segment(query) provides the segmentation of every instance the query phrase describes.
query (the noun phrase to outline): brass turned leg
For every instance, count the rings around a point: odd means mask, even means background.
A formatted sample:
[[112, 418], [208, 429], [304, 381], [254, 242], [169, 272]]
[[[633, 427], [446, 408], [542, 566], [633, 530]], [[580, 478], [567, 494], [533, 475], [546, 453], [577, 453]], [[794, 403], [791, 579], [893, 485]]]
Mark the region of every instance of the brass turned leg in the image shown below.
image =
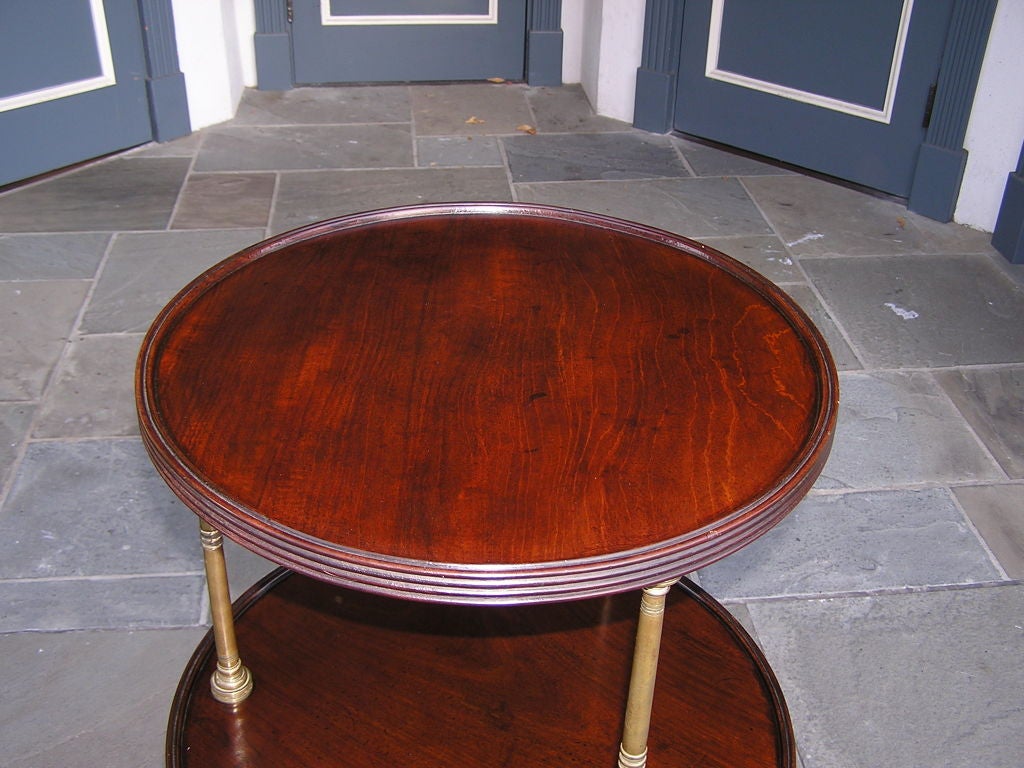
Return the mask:
[[204, 554], [204, 559], [217, 657], [217, 667], [211, 678], [211, 688], [214, 698], [221, 702], [233, 704], [243, 701], [252, 693], [253, 683], [250, 671], [241, 663], [236, 640], [221, 533], [204, 521], [200, 519], [200, 536]]
[[618, 762], [619, 768], [645, 768], [647, 761], [647, 745], [667, 592], [677, 581], [669, 581], [643, 589], [625, 718], [622, 742], [620, 746]]

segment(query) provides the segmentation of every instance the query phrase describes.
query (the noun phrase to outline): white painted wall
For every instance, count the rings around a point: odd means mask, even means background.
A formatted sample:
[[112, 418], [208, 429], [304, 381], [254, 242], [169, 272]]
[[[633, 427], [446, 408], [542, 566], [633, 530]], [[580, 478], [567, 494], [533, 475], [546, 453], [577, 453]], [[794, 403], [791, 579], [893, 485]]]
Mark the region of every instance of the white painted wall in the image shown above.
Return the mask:
[[603, 57], [608, 55], [602, 44], [603, 14], [603, 0], [583, 0], [583, 14], [581, 76], [581, 82], [584, 90], [590, 100], [592, 106], [601, 114], [598, 101], [599, 91], [599, 76]]
[[599, 82], [598, 109], [600, 113], [628, 122], [633, 121], [635, 95], [636, 73], [642, 58], [644, 18], [644, 4], [635, 0], [605, 0], [603, 26], [602, 49], [609, 53], [603, 57]]
[[993, 231], [1008, 174], [1015, 170], [1024, 137], [1024, 63], [1020, 53], [1020, 39], [1024, 29], [1024, 3], [1019, 0], [1004, 0], [998, 3], [964, 145], [969, 153], [960, 195], [954, 217], [957, 222], [988, 231]]
[[[641, 61], [644, 14], [644, 4], [638, 0], [563, 0], [562, 15], [563, 45], [563, 80], [568, 83], [580, 81], [591, 103], [599, 114], [630, 122], [633, 118], [636, 70]], [[566, 41], [573, 43], [571, 49]]]
[[561, 27], [563, 34], [563, 56], [562, 81], [567, 84], [582, 83], [583, 37], [585, 0], [562, 0], [561, 19]]
[[185, 83], [189, 107], [191, 126], [194, 130], [233, 118], [244, 88], [256, 83], [253, 39], [255, 20], [252, 0], [172, 0], [179, 60]]

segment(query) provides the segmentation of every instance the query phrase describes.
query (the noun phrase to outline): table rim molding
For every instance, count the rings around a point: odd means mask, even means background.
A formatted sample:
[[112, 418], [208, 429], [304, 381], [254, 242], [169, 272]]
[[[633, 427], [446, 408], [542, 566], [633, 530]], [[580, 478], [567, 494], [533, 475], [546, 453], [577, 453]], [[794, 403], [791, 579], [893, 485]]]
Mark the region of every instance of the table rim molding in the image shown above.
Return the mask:
[[[157, 470], [178, 497], [201, 518], [243, 546], [293, 570], [331, 583], [400, 598], [442, 603], [505, 604], [552, 602], [614, 594], [676, 578], [705, 566], [737, 550], [767, 531], [788, 514], [810, 489], [825, 464], [834, 434], [839, 396], [838, 375], [823, 337], [796, 302], [756, 271], [714, 249], [670, 232], [604, 215], [545, 205], [517, 203], [443, 203], [376, 210], [322, 221], [280, 234], [243, 250], [207, 270], [178, 293], [157, 316], [143, 342], [136, 370], [136, 399], [142, 439]], [[156, 344], [198, 297], [236, 271], [257, 260], [293, 245], [316, 237], [375, 224], [438, 216], [511, 216], [553, 219], [593, 226], [665, 245], [713, 264], [758, 293], [790, 323], [806, 347], [817, 377], [819, 390], [814, 422], [802, 447], [771, 489], [713, 524], [667, 540], [624, 551], [560, 561], [525, 563], [444, 563], [415, 560], [354, 549], [318, 539], [279, 524], [224, 494], [183, 458], [169, 439], [153, 399]]]

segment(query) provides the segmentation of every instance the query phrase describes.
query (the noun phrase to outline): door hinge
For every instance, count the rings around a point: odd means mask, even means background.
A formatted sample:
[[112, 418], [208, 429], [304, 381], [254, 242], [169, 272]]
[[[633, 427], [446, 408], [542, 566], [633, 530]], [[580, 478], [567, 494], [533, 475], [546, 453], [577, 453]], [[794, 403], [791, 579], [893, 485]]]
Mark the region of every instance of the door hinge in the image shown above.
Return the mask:
[[922, 124], [922, 128], [927, 129], [930, 124], [937, 91], [937, 83], [932, 83], [929, 89]]
[[292, 24], [294, 19], [294, 13], [293, 0], [287, 0], [286, 5], [286, 18], [288, 24]]

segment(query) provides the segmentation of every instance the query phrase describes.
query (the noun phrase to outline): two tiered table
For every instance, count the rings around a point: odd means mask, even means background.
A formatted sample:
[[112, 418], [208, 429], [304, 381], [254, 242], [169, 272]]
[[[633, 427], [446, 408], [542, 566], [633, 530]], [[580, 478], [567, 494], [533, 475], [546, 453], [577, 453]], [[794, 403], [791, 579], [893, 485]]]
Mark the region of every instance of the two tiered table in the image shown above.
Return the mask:
[[[635, 224], [570, 210], [518, 204], [445, 204], [366, 213], [312, 225], [243, 250], [200, 276], [161, 312], [143, 343], [138, 370], [138, 405], [143, 438], [158, 472], [200, 520], [214, 627], [185, 670], [172, 710], [167, 753], [168, 766], [615, 766], [753, 766], [794, 766], [796, 757], [786, 707], [770, 668], [747, 635], [722, 607], [681, 576], [741, 548], [777, 523], [803, 497], [824, 464], [835, 424], [838, 390], [834, 366], [819, 333], [786, 295], [748, 268], [698, 243]], [[230, 605], [220, 534], [284, 566]]]

